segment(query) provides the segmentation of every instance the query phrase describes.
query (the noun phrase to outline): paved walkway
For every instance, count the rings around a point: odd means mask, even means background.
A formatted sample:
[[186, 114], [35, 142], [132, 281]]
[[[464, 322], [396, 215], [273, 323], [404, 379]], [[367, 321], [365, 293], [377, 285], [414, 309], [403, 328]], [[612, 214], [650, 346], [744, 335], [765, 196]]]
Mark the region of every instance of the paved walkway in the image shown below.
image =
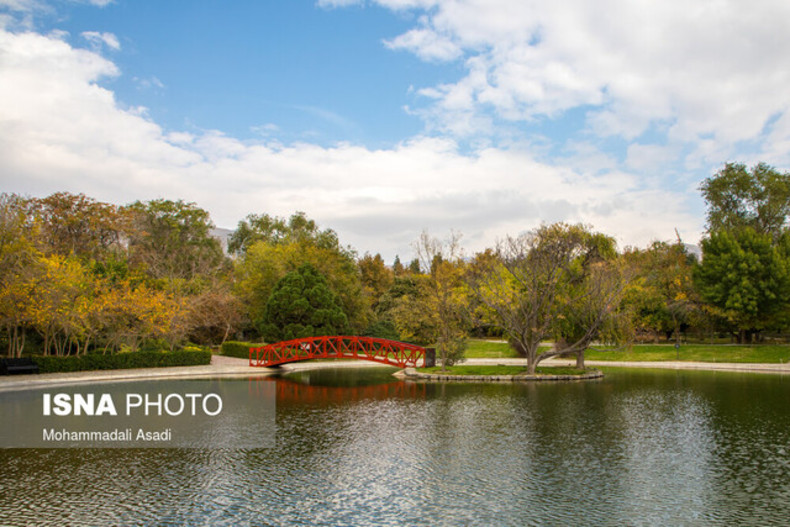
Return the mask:
[[[276, 373], [276, 369], [249, 367], [248, 360], [214, 355], [210, 365], [143, 369], [112, 370], [24, 375], [0, 376], [0, 392], [21, 389], [50, 387], [93, 382], [113, 382], [152, 379], [202, 378], [236, 376], [258, 376]], [[650, 362], [586, 361], [586, 366], [597, 366], [694, 370], [725, 371], [790, 374], [790, 363], [776, 364], [719, 363], [701, 362], [680, 362], [674, 361]], [[345, 360], [336, 362], [293, 363], [282, 367], [287, 370], [314, 368], [376, 366], [374, 362]], [[468, 359], [467, 364], [483, 364], [526, 365], [525, 359], [495, 359]], [[574, 365], [575, 361], [553, 359], [540, 363], [547, 365]]]
[[50, 373], [34, 375], [22, 375], [0, 376], [0, 392], [5, 391], [32, 388], [49, 387], [92, 382], [113, 382], [152, 379], [175, 378], [205, 378], [223, 376], [244, 376], [267, 375], [272, 373], [272, 369], [249, 367], [249, 360], [213, 355], [211, 365], [137, 369], [105, 370], [59, 373]]

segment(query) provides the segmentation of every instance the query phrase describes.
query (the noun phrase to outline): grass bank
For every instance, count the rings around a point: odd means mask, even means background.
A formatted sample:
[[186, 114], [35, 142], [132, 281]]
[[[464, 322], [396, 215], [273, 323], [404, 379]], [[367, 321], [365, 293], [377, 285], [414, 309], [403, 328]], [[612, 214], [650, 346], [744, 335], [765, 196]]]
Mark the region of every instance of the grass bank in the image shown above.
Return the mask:
[[[640, 344], [618, 351], [604, 351], [588, 350], [585, 355], [587, 360], [648, 362], [653, 361], [722, 362], [735, 363], [790, 363], [790, 345], [768, 345], [684, 344], [677, 350], [670, 344]], [[466, 358], [517, 358], [517, 356], [506, 342], [472, 339], [468, 343]], [[548, 350], [548, 345], [542, 348]]]

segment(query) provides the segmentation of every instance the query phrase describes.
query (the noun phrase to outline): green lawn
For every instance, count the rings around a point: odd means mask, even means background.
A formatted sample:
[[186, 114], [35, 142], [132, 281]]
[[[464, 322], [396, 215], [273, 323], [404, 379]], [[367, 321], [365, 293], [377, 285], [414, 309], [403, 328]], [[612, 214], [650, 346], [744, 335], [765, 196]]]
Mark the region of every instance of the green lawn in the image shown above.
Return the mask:
[[[767, 345], [744, 346], [737, 345], [683, 344], [677, 352], [672, 344], [640, 344], [618, 351], [602, 351], [588, 350], [584, 356], [589, 360], [616, 361], [685, 361], [751, 363], [781, 363], [790, 362], [790, 345]], [[517, 356], [507, 343], [477, 339], [469, 339], [466, 358], [516, 358]]]
[[466, 358], [518, 358], [517, 354], [506, 342], [477, 339], [470, 339], [465, 354]]
[[618, 351], [600, 351], [588, 350], [584, 357], [589, 360], [634, 361], [688, 361], [711, 362], [752, 363], [784, 363], [790, 361], [790, 345], [727, 345], [683, 344], [677, 351], [672, 344], [644, 345], [635, 345], [629, 349]]

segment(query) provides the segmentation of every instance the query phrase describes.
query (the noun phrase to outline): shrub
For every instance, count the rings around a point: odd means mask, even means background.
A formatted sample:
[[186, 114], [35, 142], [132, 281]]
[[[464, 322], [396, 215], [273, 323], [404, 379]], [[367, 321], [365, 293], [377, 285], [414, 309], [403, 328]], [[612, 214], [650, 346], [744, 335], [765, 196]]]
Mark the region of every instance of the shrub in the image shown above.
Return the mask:
[[170, 352], [148, 350], [126, 353], [105, 355], [91, 354], [76, 356], [37, 356], [31, 357], [38, 366], [41, 373], [69, 372], [80, 371], [141, 368], [205, 365], [210, 364], [211, 354], [208, 350], [194, 351], [179, 350]]
[[260, 347], [264, 345], [260, 343], [243, 342], [235, 341], [225, 341], [221, 347], [221, 355], [239, 358], [248, 359], [249, 357], [249, 351], [251, 347]]

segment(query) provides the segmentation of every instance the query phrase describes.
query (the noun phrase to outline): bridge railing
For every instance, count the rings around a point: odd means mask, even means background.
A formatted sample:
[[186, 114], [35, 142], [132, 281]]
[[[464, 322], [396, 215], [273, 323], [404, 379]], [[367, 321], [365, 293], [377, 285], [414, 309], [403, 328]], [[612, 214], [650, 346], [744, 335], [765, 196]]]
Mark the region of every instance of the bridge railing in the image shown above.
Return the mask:
[[425, 362], [426, 349], [417, 345], [373, 337], [347, 336], [322, 336], [289, 340], [255, 348], [250, 348], [250, 366], [268, 367], [292, 362], [323, 358], [343, 358], [367, 360], [400, 367], [416, 367]]

